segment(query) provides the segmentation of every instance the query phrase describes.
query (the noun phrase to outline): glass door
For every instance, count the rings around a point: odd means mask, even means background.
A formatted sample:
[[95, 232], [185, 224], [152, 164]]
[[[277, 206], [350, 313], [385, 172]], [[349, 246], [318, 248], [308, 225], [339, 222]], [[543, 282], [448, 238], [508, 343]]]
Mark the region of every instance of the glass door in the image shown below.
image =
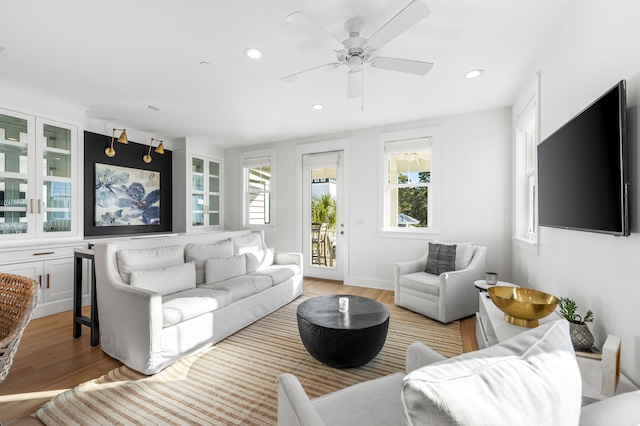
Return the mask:
[[191, 214], [190, 227], [193, 229], [202, 229], [208, 227], [216, 227], [220, 226], [220, 161], [212, 160], [193, 156], [191, 159]]
[[36, 208], [40, 219], [38, 223], [39, 230], [45, 234], [56, 234], [72, 232], [73, 215], [72, 206], [74, 178], [74, 171], [72, 154], [75, 143], [76, 129], [42, 122], [42, 126], [38, 126], [40, 132], [39, 136], [42, 144], [42, 166], [41, 170], [42, 194], [38, 194]]
[[32, 237], [35, 232], [34, 227], [34, 197], [33, 190], [29, 183], [32, 178], [34, 169], [33, 158], [34, 145], [29, 141], [33, 134], [33, 119], [29, 116], [16, 113], [0, 114], [0, 234], [14, 238]]
[[343, 260], [342, 239], [345, 232], [341, 209], [341, 192], [340, 188], [342, 172], [340, 158], [340, 152], [303, 155], [303, 196], [304, 200], [303, 213], [303, 254], [305, 261], [305, 275], [324, 279], [342, 280]]

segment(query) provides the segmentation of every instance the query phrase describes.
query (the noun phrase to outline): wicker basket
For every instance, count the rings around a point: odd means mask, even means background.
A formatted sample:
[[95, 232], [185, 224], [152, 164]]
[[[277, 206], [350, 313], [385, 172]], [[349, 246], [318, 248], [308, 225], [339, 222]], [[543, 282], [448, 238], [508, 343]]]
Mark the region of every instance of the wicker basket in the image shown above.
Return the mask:
[[39, 285], [33, 280], [22, 276], [0, 273], [0, 383], [6, 378], [12, 363], [16, 351], [24, 330], [29, 321], [38, 302], [39, 292]]

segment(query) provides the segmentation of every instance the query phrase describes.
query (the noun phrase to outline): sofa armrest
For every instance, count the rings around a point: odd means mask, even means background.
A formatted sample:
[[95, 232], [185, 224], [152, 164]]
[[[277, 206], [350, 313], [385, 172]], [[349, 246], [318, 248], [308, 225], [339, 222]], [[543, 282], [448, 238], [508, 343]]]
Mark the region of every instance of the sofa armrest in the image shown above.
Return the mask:
[[623, 393], [582, 407], [580, 418], [580, 426], [596, 426], [608, 424], [623, 426], [630, 426], [640, 424], [640, 391], [632, 391], [634, 392]]
[[300, 266], [302, 269], [303, 263], [303, 257], [301, 253], [279, 253], [275, 252], [274, 255], [274, 263], [279, 265], [294, 264]]
[[406, 374], [416, 369], [447, 359], [443, 355], [420, 342], [415, 342], [407, 348], [406, 359]]
[[101, 346], [106, 353], [145, 374], [152, 374], [158, 371], [149, 368], [153, 363], [150, 358], [151, 353], [161, 353], [161, 334], [163, 326], [162, 305], [162, 298], [160, 294], [146, 289], [132, 287], [124, 282], [121, 278], [117, 268], [115, 252], [118, 247], [114, 244], [96, 244], [95, 248], [96, 288], [101, 336]]
[[291, 374], [286, 373], [279, 376], [277, 380], [278, 392], [278, 426], [302, 426], [326, 426], [316, 411], [306, 393], [297, 378]]

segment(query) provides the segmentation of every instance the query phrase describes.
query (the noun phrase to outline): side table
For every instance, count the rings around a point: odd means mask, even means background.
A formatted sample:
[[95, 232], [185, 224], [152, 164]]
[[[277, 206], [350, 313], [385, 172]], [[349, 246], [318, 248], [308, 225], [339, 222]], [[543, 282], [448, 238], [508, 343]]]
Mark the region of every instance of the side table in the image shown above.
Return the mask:
[[[501, 342], [529, 329], [504, 322], [504, 313], [498, 309], [492, 301], [481, 292], [479, 302], [479, 311], [476, 315], [476, 334], [479, 348], [484, 348]], [[599, 360], [577, 356], [578, 365], [580, 370], [582, 381], [582, 406], [608, 398], [600, 392], [602, 376], [600, 362]], [[637, 389], [633, 383], [621, 373], [616, 394], [629, 392]], [[555, 312], [539, 321], [540, 325], [549, 322], [562, 318]]]
[[[81, 335], [81, 325], [89, 326], [91, 330], [91, 346], [97, 346], [100, 342], [99, 324], [96, 291], [96, 283], [94, 259], [94, 251], [91, 249], [77, 248], [74, 251], [74, 288], [73, 293], [74, 297], [73, 308], [73, 337], [78, 339]], [[82, 316], [82, 260], [87, 258], [90, 262], [90, 277], [91, 281], [90, 300], [90, 317]]]

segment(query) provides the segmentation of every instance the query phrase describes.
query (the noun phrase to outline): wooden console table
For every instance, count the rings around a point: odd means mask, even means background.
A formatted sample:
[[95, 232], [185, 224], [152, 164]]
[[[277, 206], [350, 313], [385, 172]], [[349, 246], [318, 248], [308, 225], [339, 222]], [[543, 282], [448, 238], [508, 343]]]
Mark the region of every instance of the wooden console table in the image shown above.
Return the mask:
[[[479, 348], [482, 349], [503, 341], [529, 329], [504, 322], [504, 313], [497, 308], [486, 291], [479, 291], [479, 311], [476, 315], [476, 336]], [[580, 370], [582, 381], [582, 404], [585, 405], [608, 398], [600, 392], [602, 380], [600, 360], [577, 356], [578, 365]], [[629, 392], [637, 389], [633, 383], [621, 373], [616, 394]], [[540, 325], [560, 319], [560, 315], [555, 312], [539, 321]]]
[[[97, 346], [100, 342], [99, 324], [96, 291], [96, 284], [94, 258], [94, 253], [93, 249], [77, 248], [74, 251], [74, 288], [73, 292], [74, 296], [73, 309], [73, 337], [78, 339], [81, 335], [81, 325], [89, 326], [91, 330], [91, 346]], [[82, 280], [83, 276], [82, 269], [82, 259], [88, 259], [91, 265], [90, 270], [91, 287], [90, 294], [90, 303], [91, 317], [82, 316]]]

